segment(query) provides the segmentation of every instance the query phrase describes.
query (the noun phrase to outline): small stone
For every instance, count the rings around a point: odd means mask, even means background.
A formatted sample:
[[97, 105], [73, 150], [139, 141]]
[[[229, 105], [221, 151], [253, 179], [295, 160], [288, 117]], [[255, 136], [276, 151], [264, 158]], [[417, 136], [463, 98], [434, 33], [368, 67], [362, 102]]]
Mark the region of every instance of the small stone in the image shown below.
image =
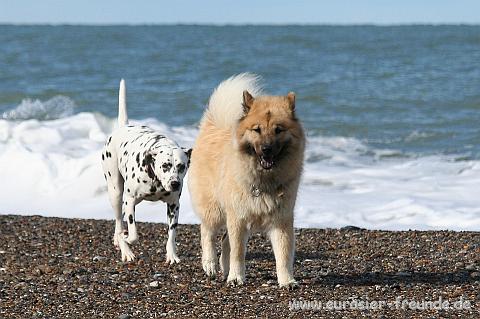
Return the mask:
[[78, 289], [77, 287], [77, 290], [78, 292], [83, 293], [85, 290], [84, 289], [79, 287]]
[[155, 288], [159, 287], [159, 282], [157, 281], [153, 281], [149, 283], [149, 286]]
[[467, 270], [475, 270], [477, 269], [476, 265], [472, 263], [472, 264], [467, 265], [465, 268]]
[[163, 274], [159, 273], [155, 273], [153, 276], [154, 279], [159, 279], [157, 278], [163, 277]]
[[463, 268], [464, 267], [464, 263], [460, 262], [456, 262], [458, 263], [455, 263], [455, 267], [458, 268]]
[[96, 262], [101, 261], [106, 259], [106, 257], [102, 256], [95, 256], [94, 258], [93, 256], [93, 261]]
[[471, 277], [475, 279], [480, 278], [480, 272], [474, 271], [476, 272], [472, 272], [470, 275]]
[[396, 274], [397, 276], [406, 277], [411, 276], [411, 273], [409, 272], [399, 271], [401, 272], [397, 272]]
[[132, 317], [130, 315], [126, 314], [122, 314], [117, 318], [120, 319], [129, 319]]

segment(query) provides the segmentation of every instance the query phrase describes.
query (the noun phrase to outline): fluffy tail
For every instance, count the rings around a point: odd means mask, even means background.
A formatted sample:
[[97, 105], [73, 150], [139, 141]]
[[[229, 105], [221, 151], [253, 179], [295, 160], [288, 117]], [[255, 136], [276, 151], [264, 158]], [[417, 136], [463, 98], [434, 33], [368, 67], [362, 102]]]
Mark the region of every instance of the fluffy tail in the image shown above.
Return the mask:
[[242, 105], [243, 101], [243, 91], [246, 90], [254, 97], [261, 95], [262, 88], [259, 83], [260, 77], [257, 75], [249, 73], [243, 73], [231, 77], [219, 84], [212, 94], [209, 101], [208, 107], [204, 115], [203, 120], [208, 119], [216, 126], [220, 128], [228, 128], [234, 126], [243, 115], [243, 109]]
[[128, 118], [126, 102], [126, 91], [125, 80], [121, 79], [120, 83], [119, 92], [119, 102], [118, 123], [119, 128], [128, 124]]

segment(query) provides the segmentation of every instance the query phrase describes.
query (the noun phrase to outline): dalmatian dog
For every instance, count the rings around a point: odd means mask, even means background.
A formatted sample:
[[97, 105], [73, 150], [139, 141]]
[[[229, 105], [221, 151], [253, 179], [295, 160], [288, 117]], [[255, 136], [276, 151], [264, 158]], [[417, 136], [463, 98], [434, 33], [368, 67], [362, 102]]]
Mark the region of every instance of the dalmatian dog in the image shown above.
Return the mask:
[[[135, 217], [135, 206], [143, 200], [152, 201], [164, 201], [167, 205], [168, 231], [168, 238], [166, 248], [166, 262], [171, 264], [180, 262], [176, 252], [176, 228], [178, 224], [179, 208], [179, 201], [182, 189], [183, 179], [188, 169], [191, 151], [180, 147], [173, 141], [146, 126], [133, 126], [128, 124], [125, 81], [122, 79], [120, 83], [119, 100], [118, 128], [109, 136], [102, 152], [102, 164], [110, 201], [115, 213], [115, 230], [113, 240], [115, 247], [121, 251], [122, 261], [132, 261], [136, 258], [129, 245], [135, 243], [138, 239]], [[126, 214], [128, 225], [128, 235], [124, 232], [123, 219]]]

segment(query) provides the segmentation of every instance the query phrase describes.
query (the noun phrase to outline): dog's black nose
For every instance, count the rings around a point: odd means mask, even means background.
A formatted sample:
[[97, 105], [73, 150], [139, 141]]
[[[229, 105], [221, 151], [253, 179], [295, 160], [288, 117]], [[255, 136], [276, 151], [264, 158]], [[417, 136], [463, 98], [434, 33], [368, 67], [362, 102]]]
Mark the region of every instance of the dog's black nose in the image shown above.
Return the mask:
[[172, 183], [170, 184], [173, 191], [174, 191], [178, 190], [180, 186], [180, 182], [176, 181], [172, 181], [174, 182], [170, 182]]
[[273, 149], [271, 144], [265, 144], [261, 146], [261, 148], [263, 155], [264, 155], [268, 156], [272, 154]]

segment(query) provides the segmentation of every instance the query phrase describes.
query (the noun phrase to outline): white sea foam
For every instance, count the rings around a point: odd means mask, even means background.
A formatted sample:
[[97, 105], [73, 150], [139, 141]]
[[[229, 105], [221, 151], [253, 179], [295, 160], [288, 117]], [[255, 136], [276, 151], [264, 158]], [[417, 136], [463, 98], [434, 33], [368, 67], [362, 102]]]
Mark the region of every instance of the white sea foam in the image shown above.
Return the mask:
[[43, 102], [37, 99], [33, 100], [28, 98], [23, 100], [16, 108], [5, 112], [2, 115], [2, 119], [17, 120], [33, 119], [48, 120], [60, 118], [72, 115], [74, 111], [75, 105], [74, 101], [68, 97], [60, 95], [58, 95], [48, 100]]
[[[391, 157], [397, 152], [386, 150], [375, 150], [355, 139], [336, 137], [309, 137], [307, 149], [307, 159], [296, 208], [296, 225], [300, 227], [339, 227], [350, 225], [379, 229], [437, 229], [480, 230], [480, 197], [477, 192], [480, 181], [480, 161], [455, 161], [451, 158], [439, 156], [419, 157]], [[82, 113], [47, 121], [32, 119], [20, 121], [0, 119], [0, 213], [107, 219], [113, 218], [100, 165], [100, 154], [104, 141], [115, 125], [116, 120], [92, 113]], [[153, 119], [140, 121], [162, 132], [179, 142], [183, 146], [191, 146], [197, 133], [196, 129], [185, 127], [170, 127]], [[146, 203], [141, 203], [137, 211], [138, 219], [144, 221], [165, 222], [166, 209], [162, 203]], [[198, 223], [198, 219], [192, 211], [188, 191], [184, 190], [182, 197], [180, 223]], [[133, 119], [132, 124], [141, 124]]]

